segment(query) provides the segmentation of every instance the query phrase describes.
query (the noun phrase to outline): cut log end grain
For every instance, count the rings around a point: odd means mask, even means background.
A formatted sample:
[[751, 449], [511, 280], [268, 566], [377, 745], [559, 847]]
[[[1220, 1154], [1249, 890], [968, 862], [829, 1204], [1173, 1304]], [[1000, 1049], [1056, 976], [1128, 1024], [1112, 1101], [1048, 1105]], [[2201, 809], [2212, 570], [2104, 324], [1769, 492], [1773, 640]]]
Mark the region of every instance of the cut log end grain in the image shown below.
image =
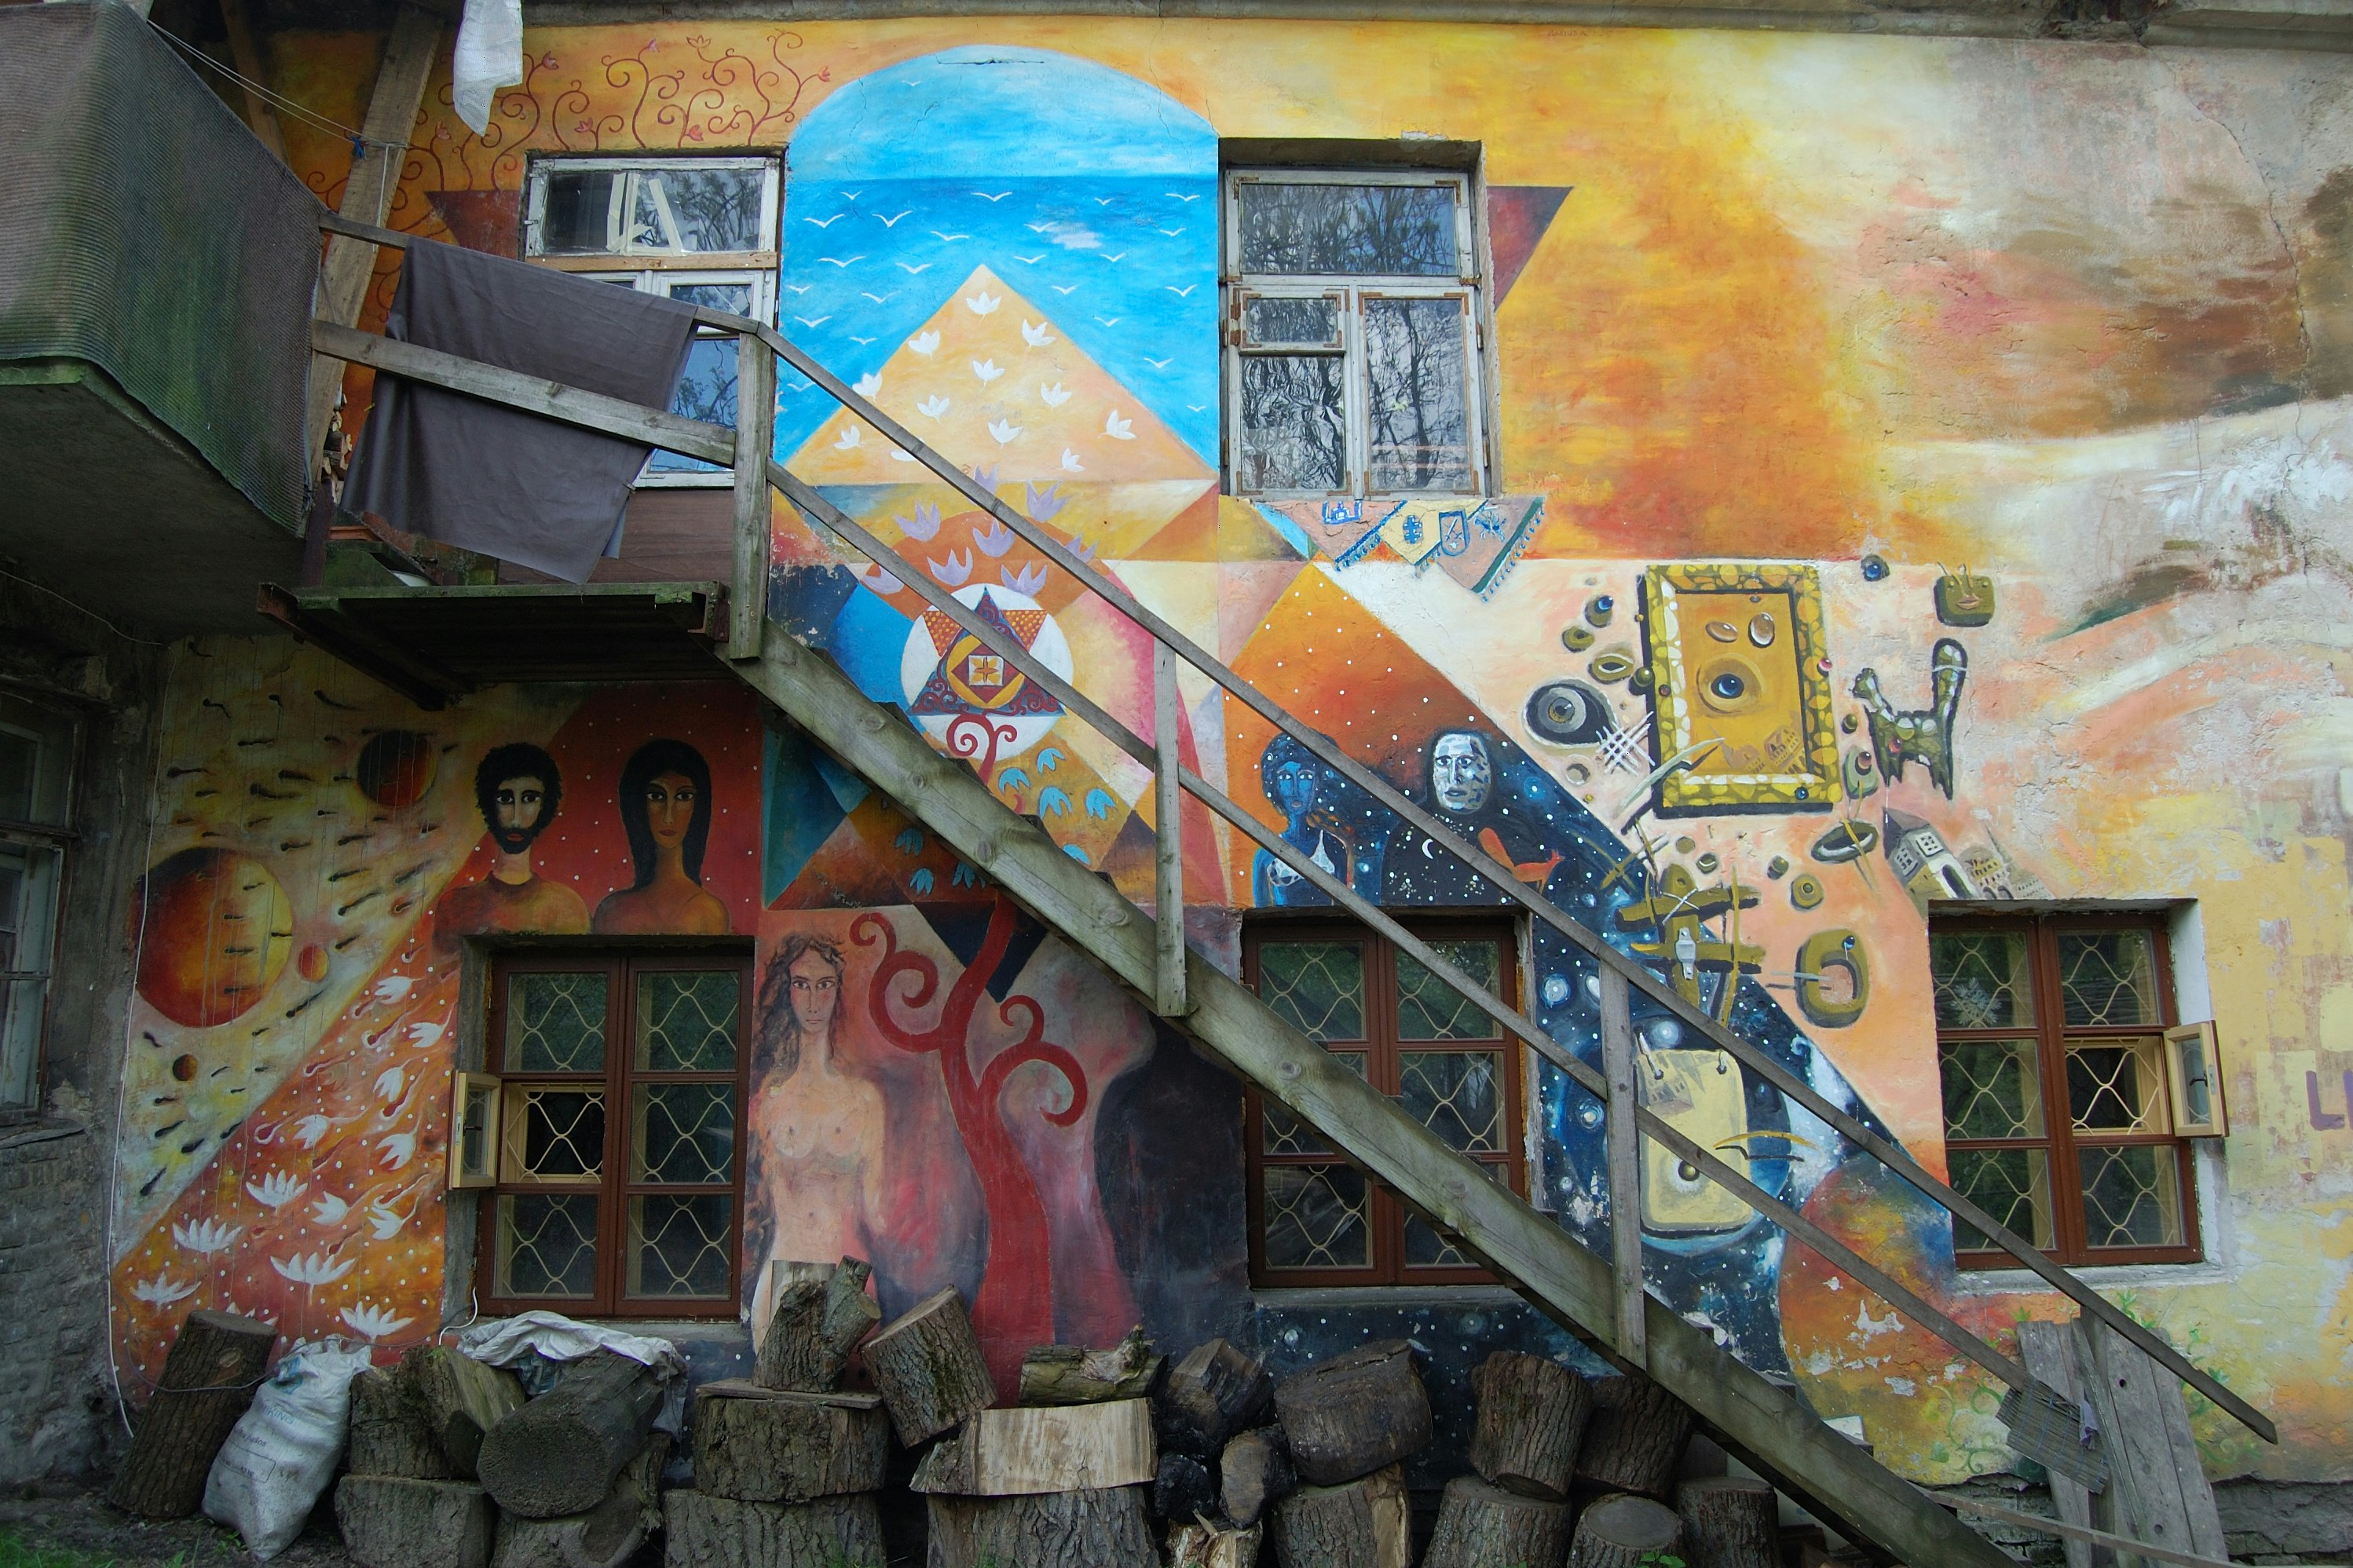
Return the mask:
[[1275, 1390], [1275, 1403], [1300, 1479], [1315, 1486], [1336, 1486], [1371, 1473], [1420, 1450], [1430, 1440], [1433, 1416], [1409, 1347], [1403, 1340], [1370, 1344], [1284, 1380]]
[[484, 1489], [470, 1482], [353, 1475], [344, 1477], [336, 1489], [333, 1507], [346, 1553], [363, 1568], [486, 1568], [491, 1552], [493, 1511]]
[[1272, 1391], [1272, 1379], [1261, 1363], [1219, 1337], [1198, 1346], [1167, 1370], [1153, 1397], [1156, 1436], [1163, 1449], [1189, 1454], [1206, 1461], [1217, 1455], [1235, 1434], [1260, 1422]]
[[1478, 1411], [1471, 1458], [1475, 1471], [1491, 1484], [1533, 1498], [1556, 1501], [1567, 1499], [1592, 1409], [1592, 1392], [1583, 1377], [1573, 1370], [1541, 1357], [1504, 1351], [1495, 1352], [1473, 1371], [1472, 1380]]
[[1303, 1487], [1274, 1508], [1270, 1533], [1282, 1568], [1411, 1568], [1410, 1508], [1400, 1466], [1393, 1466], [1339, 1487]]
[[133, 1439], [110, 1486], [107, 1500], [126, 1511], [153, 1518], [179, 1518], [195, 1514], [201, 1506], [210, 1466], [263, 1378], [277, 1333], [272, 1324], [215, 1310], [191, 1310], [173, 1342], [154, 1395], [137, 1423]]
[[697, 1490], [681, 1489], [663, 1494], [665, 1568], [883, 1568], [887, 1556], [877, 1502], [871, 1494], [827, 1498], [798, 1506], [722, 1499]]
[[1683, 1554], [1692, 1568], [1776, 1568], [1778, 1562], [1778, 1504], [1773, 1489], [1761, 1480], [1742, 1477], [1717, 1477], [1684, 1481], [1676, 1490], [1676, 1509], [1683, 1529]]
[[890, 1451], [889, 1419], [879, 1406], [858, 1410], [816, 1396], [777, 1393], [765, 1397], [715, 1397], [707, 1384], [696, 1399], [693, 1436], [693, 1468], [698, 1490], [737, 1500], [800, 1503], [822, 1497], [874, 1491], [882, 1486]]
[[1567, 1503], [1531, 1498], [1484, 1482], [1474, 1477], [1461, 1477], [1448, 1482], [1424, 1568], [1562, 1568], [1571, 1541], [1572, 1512]]
[[1662, 1555], [1678, 1553], [1683, 1544], [1682, 1523], [1675, 1513], [1651, 1500], [1616, 1493], [1593, 1502], [1578, 1516], [1568, 1555], [1569, 1568], [1641, 1568]]
[[827, 1393], [838, 1387], [853, 1352], [881, 1321], [881, 1308], [867, 1292], [871, 1268], [863, 1259], [845, 1258], [837, 1264], [778, 1264], [781, 1285], [758, 1350], [754, 1381], [766, 1388]]
[[622, 1468], [644, 1448], [653, 1415], [661, 1403], [661, 1387], [652, 1369], [613, 1352], [601, 1351], [569, 1364], [551, 1390], [498, 1423], [484, 1437], [477, 1468], [480, 1478], [501, 1510], [529, 1518], [554, 1518], [588, 1511], [604, 1498]]
[[928, 1498], [932, 1568], [1162, 1568], [1147, 1515], [1144, 1487], [1124, 1487], [1058, 1493], [991, 1498], [934, 1495]]
[[1167, 1568], [1256, 1568], [1260, 1559], [1262, 1531], [1260, 1526], [1222, 1528], [1196, 1521], [1188, 1523], [1171, 1522], [1167, 1541]]
[[400, 1363], [424, 1412], [426, 1420], [454, 1477], [470, 1480], [477, 1478], [480, 1450], [486, 1434], [527, 1402], [520, 1384], [512, 1373], [487, 1365], [448, 1347], [430, 1345], [411, 1350]]
[[1019, 1397], [1023, 1405], [1049, 1405], [1103, 1402], [1147, 1396], [1163, 1363], [1139, 1324], [1114, 1348], [1091, 1349], [1082, 1346], [1049, 1345], [1034, 1348], [1026, 1354], [1021, 1366]]
[[1589, 1490], [1627, 1492], [1660, 1500], [1670, 1495], [1693, 1425], [1691, 1412], [1671, 1393], [1643, 1375], [1629, 1373], [1599, 1380], [1593, 1387], [1593, 1409], [1577, 1455], [1576, 1481]]
[[865, 1344], [865, 1361], [888, 1407], [901, 1440], [911, 1447], [934, 1436], [997, 1402], [997, 1390], [958, 1293], [950, 1287], [932, 1296], [874, 1334]]
[[1217, 1510], [1218, 1491], [1208, 1468], [1199, 1460], [1187, 1454], [1162, 1455], [1152, 1484], [1150, 1504], [1154, 1516], [1166, 1521], [1185, 1521]]
[[1227, 1444], [1219, 1461], [1219, 1489], [1223, 1513], [1236, 1527], [1247, 1527], [1258, 1523], [1267, 1510], [1296, 1489], [1297, 1478], [1281, 1426], [1270, 1426], [1239, 1435]]
[[354, 1474], [427, 1479], [456, 1479], [417, 1394], [413, 1371], [405, 1365], [363, 1371], [352, 1383], [346, 1469]]

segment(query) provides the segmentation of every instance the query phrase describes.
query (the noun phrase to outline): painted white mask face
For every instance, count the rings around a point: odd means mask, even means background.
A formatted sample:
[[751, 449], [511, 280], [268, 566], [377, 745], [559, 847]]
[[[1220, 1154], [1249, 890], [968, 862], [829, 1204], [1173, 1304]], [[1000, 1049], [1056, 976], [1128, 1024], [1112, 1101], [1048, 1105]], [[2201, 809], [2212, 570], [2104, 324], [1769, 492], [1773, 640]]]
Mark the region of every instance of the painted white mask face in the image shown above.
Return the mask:
[[1431, 780], [1434, 797], [1440, 809], [1455, 814], [1473, 814], [1487, 805], [1492, 786], [1491, 764], [1484, 742], [1476, 735], [1455, 733], [1440, 737], [1431, 754]]

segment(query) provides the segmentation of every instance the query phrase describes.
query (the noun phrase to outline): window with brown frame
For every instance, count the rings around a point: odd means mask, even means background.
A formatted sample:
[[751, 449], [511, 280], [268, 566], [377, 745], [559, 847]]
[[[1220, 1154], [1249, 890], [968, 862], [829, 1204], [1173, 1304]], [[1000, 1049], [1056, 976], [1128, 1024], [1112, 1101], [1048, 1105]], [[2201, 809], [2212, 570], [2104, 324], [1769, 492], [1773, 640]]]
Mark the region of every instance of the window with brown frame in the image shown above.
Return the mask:
[[487, 1053], [498, 1121], [494, 1175], [486, 1184], [477, 1275], [485, 1311], [551, 1307], [579, 1316], [731, 1316], [736, 1311], [742, 1175], [739, 1138], [746, 1056], [739, 1037], [748, 1013], [748, 953], [581, 953], [505, 954], [493, 964]]
[[[2021, 919], [1957, 917], [1931, 921], [1930, 951], [1950, 1181], [1999, 1221], [2063, 1263], [2105, 1264], [2193, 1261], [2201, 1257], [2189, 1141], [2177, 1134], [2168, 1079], [2172, 985], [2166, 933], [2157, 918], [2064, 912]], [[2012, 1268], [2016, 1261], [1972, 1227], [1956, 1219], [1954, 1246], [1962, 1268]]]
[[[1273, 1011], [1321, 1043], [1499, 1182], [1524, 1194], [1520, 1051], [1489, 1016], [1407, 953], [1354, 922], [1254, 921], [1244, 933], [1248, 981]], [[1247, 1103], [1251, 1267], [1255, 1282], [1268, 1286], [1480, 1282], [1489, 1279], [1439, 1230], [1335, 1153], [1311, 1129], [1252, 1089]], [[1432, 920], [1407, 926], [1450, 962], [1516, 1006], [1515, 940], [1507, 923]]]

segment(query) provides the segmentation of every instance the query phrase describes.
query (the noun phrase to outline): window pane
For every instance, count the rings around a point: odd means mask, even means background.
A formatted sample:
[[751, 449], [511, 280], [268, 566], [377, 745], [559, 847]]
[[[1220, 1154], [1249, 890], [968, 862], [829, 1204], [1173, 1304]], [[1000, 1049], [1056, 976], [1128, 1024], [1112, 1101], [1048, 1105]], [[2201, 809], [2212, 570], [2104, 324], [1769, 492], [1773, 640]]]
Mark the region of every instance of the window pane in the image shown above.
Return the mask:
[[2153, 933], [2145, 930], [2061, 932], [2056, 939], [2064, 1022], [2071, 1026], [2155, 1025], [2160, 1021], [2157, 987]]
[[637, 176], [633, 244], [641, 248], [693, 252], [752, 251], [767, 247], [759, 226], [765, 177], [762, 169], [672, 168], [646, 169]]
[[1932, 931], [1930, 943], [1936, 1025], [1943, 1028], [1967, 1029], [2027, 1026], [2034, 1021], [2028, 936], [2022, 931]]
[[729, 1288], [728, 1247], [733, 1198], [723, 1194], [681, 1195], [644, 1195], [630, 1198], [628, 1295], [639, 1298], [710, 1300], [725, 1297]]
[[523, 973], [511, 976], [509, 995], [510, 1034], [505, 1058], [507, 1070], [518, 1072], [599, 1072], [604, 1069], [607, 977], [602, 973]]
[[605, 1133], [605, 1101], [602, 1089], [578, 1089], [521, 1085], [509, 1090], [517, 1098], [519, 1131], [510, 1150], [514, 1164], [510, 1179], [565, 1181], [594, 1178], [601, 1174]]
[[1458, 274], [1455, 188], [1451, 185], [1292, 184], [1244, 181], [1237, 186], [1242, 271], [1246, 273], [1450, 277]]
[[[691, 343], [681, 374], [669, 404], [669, 413], [732, 427], [737, 420], [737, 348], [733, 339], [697, 339]], [[667, 287], [668, 297], [686, 303], [749, 317], [754, 310], [754, 290], [749, 281], [673, 283]], [[723, 465], [657, 449], [649, 459], [649, 473], [720, 473], [728, 471]]]
[[[2038, 1249], [2048, 1249], [2052, 1244], [2047, 1152], [2040, 1149], [2022, 1150], [1956, 1150], [1950, 1153], [1950, 1176], [1955, 1190], [1978, 1204], [2000, 1225], [2029, 1240]], [[1954, 1221], [1955, 1247], [1960, 1251], [1987, 1250], [1995, 1245], [1980, 1232], [1957, 1216]]]
[[1355, 942], [1266, 942], [1258, 949], [1259, 993], [1268, 1007], [1312, 1038], [1321, 1042], [1364, 1039], [1364, 964], [1361, 948]]
[[649, 1183], [694, 1184], [729, 1182], [732, 1178], [735, 1137], [733, 1085], [712, 1083], [639, 1084], [636, 1089], [636, 1119], [633, 1130], [632, 1180]]
[[1461, 300], [1454, 299], [1368, 299], [1364, 303], [1364, 331], [1368, 386], [1368, 486], [1371, 489], [1463, 491], [1472, 487], [1469, 438], [1467, 342]]
[[1399, 1055], [1400, 1101], [1409, 1112], [1454, 1150], [1466, 1152], [1503, 1152], [1505, 1147], [1503, 1053], [1489, 1051], [1407, 1051]]
[[592, 1194], [501, 1194], [497, 1205], [498, 1240], [495, 1293], [504, 1297], [588, 1298], [594, 1294], [598, 1199]]
[[735, 971], [641, 973], [638, 984], [638, 1036], [636, 1063], [639, 1070], [732, 1072], [735, 1066], [735, 1035], [741, 987]]
[[618, 238], [612, 231], [613, 210], [624, 177], [619, 171], [562, 170], [547, 174], [541, 228], [541, 250], [549, 255], [608, 252], [619, 248]]
[[2169, 1107], [2165, 1100], [2161, 1038], [2070, 1045], [2067, 1053], [2068, 1096], [2073, 1126], [2082, 1131], [2121, 1132], [2163, 1131], [2169, 1129]]
[[1372, 1261], [1366, 1178], [1351, 1166], [1274, 1166], [1264, 1168], [1265, 1262], [1272, 1268], [1369, 1268]]
[[1344, 360], [1338, 356], [1282, 356], [1252, 354], [1240, 359], [1242, 409], [1241, 449], [1237, 463], [1239, 484], [1249, 490], [1339, 490], [1346, 488]]
[[0, 982], [0, 1107], [24, 1107], [35, 1103], [37, 1059], [47, 980], [33, 977]]
[[[1397, 953], [1398, 1036], [1406, 1040], [1489, 1039], [1500, 1037], [1500, 1026], [1484, 1010], [1439, 979], [1417, 959], [1401, 951]], [[1500, 989], [1501, 950], [1497, 942], [1490, 941], [1430, 942], [1436, 953], [1493, 994]]]
[[39, 742], [32, 737], [10, 729], [0, 728], [0, 816], [19, 821], [36, 821], [36, 790], [40, 757]]
[[1956, 1140], [2039, 1138], [2044, 1134], [2037, 1048], [2033, 1039], [1982, 1042], [1947, 1042], [1939, 1047], [1946, 1135]]
[[2084, 1193], [2086, 1244], [2091, 1248], [2180, 1246], [2183, 1235], [2179, 1190], [2179, 1161], [2174, 1144], [2080, 1148], [2078, 1152]]
[[[1262, 1152], [1268, 1154], [1319, 1154], [1332, 1152], [1320, 1136], [1281, 1104], [1270, 1099], [1262, 1102]], [[1367, 1057], [1364, 1051], [1336, 1051], [1330, 1053], [1361, 1078], [1366, 1077]]]
[[1303, 298], [1255, 296], [1248, 298], [1243, 308], [1244, 339], [1250, 346], [1338, 348], [1342, 346], [1340, 299], [1330, 296]]

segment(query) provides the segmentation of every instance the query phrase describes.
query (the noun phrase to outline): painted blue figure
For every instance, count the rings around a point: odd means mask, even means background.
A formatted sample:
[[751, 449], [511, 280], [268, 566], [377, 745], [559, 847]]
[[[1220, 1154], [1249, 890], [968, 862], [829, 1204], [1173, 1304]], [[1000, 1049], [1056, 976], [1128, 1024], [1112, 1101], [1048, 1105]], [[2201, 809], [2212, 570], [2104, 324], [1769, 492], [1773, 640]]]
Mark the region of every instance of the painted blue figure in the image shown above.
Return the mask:
[[[1498, 776], [1495, 742], [1479, 731], [1451, 730], [1434, 735], [1426, 756], [1420, 803], [1455, 834], [1509, 867], [1519, 881], [1541, 889], [1562, 860], [1558, 848], [1546, 845], [1543, 827], [1511, 781]], [[1406, 827], [1393, 837], [1383, 869], [1382, 901], [1400, 905], [1494, 904], [1504, 898], [1486, 879], [1420, 831]]]
[[[1358, 789], [1289, 736], [1278, 733], [1262, 752], [1260, 767], [1261, 786], [1267, 798], [1283, 812], [1288, 823], [1281, 837], [1308, 859], [1351, 888], [1360, 889], [1375, 885], [1391, 818]], [[1253, 858], [1252, 902], [1258, 908], [1329, 907], [1334, 900], [1300, 872], [1261, 849]]]

